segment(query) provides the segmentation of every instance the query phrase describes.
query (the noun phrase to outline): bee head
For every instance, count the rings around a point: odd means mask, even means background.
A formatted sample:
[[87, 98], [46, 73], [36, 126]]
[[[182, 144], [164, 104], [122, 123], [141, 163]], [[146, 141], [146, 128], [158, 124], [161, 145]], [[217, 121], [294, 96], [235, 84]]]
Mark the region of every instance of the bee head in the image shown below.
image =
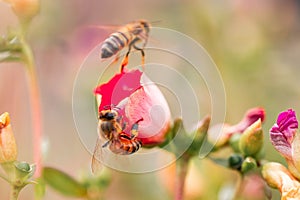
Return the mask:
[[150, 23], [149, 22], [145, 20], [141, 20], [140, 22], [141, 24], [145, 29], [148, 34], [150, 30]]
[[104, 120], [109, 120], [107, 121], [115, 119], [117, 116], [117, 115], [116, 111], [110, 110], [103, 110], [105, 111], [101, 111], [99, 115], [99, 119]]

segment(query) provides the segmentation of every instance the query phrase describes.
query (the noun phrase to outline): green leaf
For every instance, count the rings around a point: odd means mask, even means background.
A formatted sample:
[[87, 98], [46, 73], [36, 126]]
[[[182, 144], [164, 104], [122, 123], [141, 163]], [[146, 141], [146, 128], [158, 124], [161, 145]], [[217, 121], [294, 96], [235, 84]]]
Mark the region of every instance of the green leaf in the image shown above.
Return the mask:
[[57, 191], [66, 196], [75, 197], [85, 197], [87, 194], [87, 188], [82, 185], [70, 176], [67, 174], [59, 170], [49, 167], [45, 167], [43, 170], [43, 177], [46, 183], [47, 184]]
[[36, 183], [34, 189], [35, 192], [34, 197], [35, 195], [35, 200], [42, 200], [45, 195], [45, 189], [46, 185], [45, 181], [41, 178], [39, 178], [35, 180]]

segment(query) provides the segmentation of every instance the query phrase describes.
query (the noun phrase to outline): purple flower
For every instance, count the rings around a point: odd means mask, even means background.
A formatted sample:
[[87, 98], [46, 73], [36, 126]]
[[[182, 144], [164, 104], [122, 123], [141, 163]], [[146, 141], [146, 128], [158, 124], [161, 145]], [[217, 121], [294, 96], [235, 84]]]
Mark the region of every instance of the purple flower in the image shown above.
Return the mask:
[[271, 141], [276, 150], [281, 154], [287, 159], [292, 159], [292, 144], [293, 140], [298, 128], [298, 123], [295, 112], [291, 109], [287, 109], [289, 110], [283, 112], [279, 114], [277, 121], [270, 130], [270, 135]]

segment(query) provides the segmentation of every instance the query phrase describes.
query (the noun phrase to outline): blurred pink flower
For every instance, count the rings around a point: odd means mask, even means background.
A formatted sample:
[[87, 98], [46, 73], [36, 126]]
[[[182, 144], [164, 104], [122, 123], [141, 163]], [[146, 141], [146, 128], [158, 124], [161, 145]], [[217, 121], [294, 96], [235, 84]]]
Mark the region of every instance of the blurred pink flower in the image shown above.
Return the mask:
[[241, 197], [243, 197], [243, 199], [265, 199], [265, 192], [264, 194], [265, 183], [263, 179], [259, 175], [255, 174], [253, 174], [244, 177], [241, 188]]
[[147, 78], [145, 74], [138, 70], [130, 70], [117, 74], [111, 79], [107, 83], [99, 85], [94, 92], [98, 100], [99, 111], [106, 109], [107, 106], [113, 105], [117, 107], [119, 115], [122, 116], [122, 120], [126, 123], [125, 133], [129, 133], [132, 125], [142, 118], [143, 120], [139, 122], [138, 134], [137, 138], [140, 139], [143, 145], [153, 145], [161, 143], [165, 140], [165, 136], [169, 129], [171, 120], [170, 111], [167, 103], [163, 95], [157, 86]]
[[[217, 145], [217, 146], [221, 146], [227, 143], [232, 135], [235, 133], [242, 133], [251, 125], [259, 119], [260, 119], [262, 123], [265, 119], [265, 110], [261, 107], [254, 107], [256, 108], [249, 109], [245, 114], [243, 118], [240, 122], [235, 125], [223, 124], [218, 124], [209, 129], [208, 134], [210, 141]], [[221, 134], [219, 131], [221, 127]]]
[[291, 109], [287, 109], [289, 110], [280, 113], [277, 119], [277, 121], [270, 130], [270, 138], [273, 145], [277, 151], [281, 153], [284, 157], [288, 159], [292, 159], [292, 143], [298, 127], [298, 122], [295, 113], [296, 112]]

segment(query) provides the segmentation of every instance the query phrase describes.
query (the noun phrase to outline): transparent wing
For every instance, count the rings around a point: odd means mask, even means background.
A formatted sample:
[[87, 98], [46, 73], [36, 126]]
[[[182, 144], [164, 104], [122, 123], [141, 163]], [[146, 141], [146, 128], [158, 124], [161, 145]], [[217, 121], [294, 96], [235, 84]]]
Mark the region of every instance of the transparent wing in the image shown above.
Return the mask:
[[86, 28], [99, 29], [100, 29], [112, 32], [116, 31], [121, 28], [125, 26], [123, 25], [87, 25]]
[[92, 158], [91, 167], [93, 173], [96, 174], [100, 172], [102, 170], [103, 166], [101, 162], [102, 152], [102, 146], [101, 142], [99, 138], [97, 138], [96, 144], [93, 154]]

